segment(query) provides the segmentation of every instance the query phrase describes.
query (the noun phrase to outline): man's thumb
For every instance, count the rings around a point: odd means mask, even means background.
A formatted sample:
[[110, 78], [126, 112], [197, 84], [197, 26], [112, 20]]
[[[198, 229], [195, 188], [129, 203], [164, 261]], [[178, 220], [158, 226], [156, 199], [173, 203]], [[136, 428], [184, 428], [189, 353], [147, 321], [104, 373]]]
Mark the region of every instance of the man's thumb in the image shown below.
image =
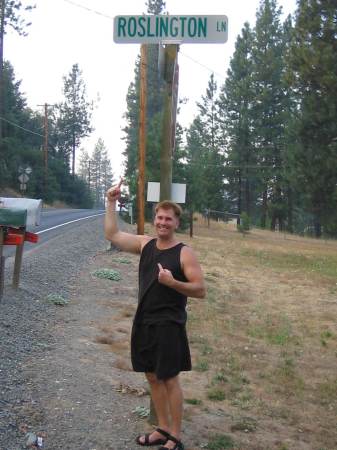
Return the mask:
[[159, 263], [158, 262], [159, 271], [163, 271], [164, 270], [161, 264]]

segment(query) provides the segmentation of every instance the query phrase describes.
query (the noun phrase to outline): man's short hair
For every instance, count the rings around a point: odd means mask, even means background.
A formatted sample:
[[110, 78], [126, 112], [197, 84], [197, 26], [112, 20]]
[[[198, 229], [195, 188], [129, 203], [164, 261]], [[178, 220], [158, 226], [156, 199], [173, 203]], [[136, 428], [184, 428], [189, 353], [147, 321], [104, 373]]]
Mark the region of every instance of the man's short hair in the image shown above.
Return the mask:
[[169, 210], [167, 209], [171, 209], [173, 210], [176, 217], [176, 218], [180, 219], [180, 218], [182, 214], [182, 208], [177, 203], [167, 200], [165, 200], [158, 203], [155, 208], [155, 211], [156, 215], [159, 209]]

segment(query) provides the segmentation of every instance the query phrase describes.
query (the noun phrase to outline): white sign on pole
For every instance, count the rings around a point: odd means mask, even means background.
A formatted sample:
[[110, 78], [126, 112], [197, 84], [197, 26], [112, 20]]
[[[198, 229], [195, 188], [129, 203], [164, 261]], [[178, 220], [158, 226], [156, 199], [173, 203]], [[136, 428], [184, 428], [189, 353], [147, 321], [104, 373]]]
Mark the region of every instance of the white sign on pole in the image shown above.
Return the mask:
[[224, 15], [198, 15], [194, 16], [190, 15], [177, 16], [163, 15], [127, 15], [114, 17], [114, 42], [119, 43], [143, 43], [147, 44], [160, 42], [176, 44], [191, 43], [225, 43], [228, 38], [228, 18]]
[[[172, 183], [171, 188], [171, 201], [178, 203], [185, 203], [186, 195], [186, 184]], [[160, 182], [148, 182], [147, 197], [147, 202], [159, 202], [160, 196]]]
[[21, 184], [22, 182], [23, 184], [28, 182], [29, 180], [29, 178], [27, 174], [25, 173], [21, 173], [23, 174], [20, 174], [18, 178]]

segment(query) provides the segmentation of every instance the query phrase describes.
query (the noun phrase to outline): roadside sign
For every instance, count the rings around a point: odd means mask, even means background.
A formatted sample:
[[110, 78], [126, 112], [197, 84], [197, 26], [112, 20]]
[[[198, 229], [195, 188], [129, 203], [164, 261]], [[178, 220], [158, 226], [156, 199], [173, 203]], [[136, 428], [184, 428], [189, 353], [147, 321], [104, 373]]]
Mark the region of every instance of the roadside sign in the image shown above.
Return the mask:
[[174, 44], [193, 43], [225, 43], [228, 38], [228, 18], [224, 15], [195, 15], [197, 16], [187, 15], [178, 16], [172, 15], [143, 15], [139, 16], [127, 15], [125, 16], [116, 16], [114, 19], [114, 42], [119, 43], [139, 43], [152, 44], [161, 42]]
[[18, 180], [19, 178], [20, 183], [24, 184], [28, 182], [29, 180], [29, 178], [27, 174], [25, 173], [23, 173], [19, 175]]
[[21, 174], [20, 174], [18, 178], [21, 184], [22, 183], [27, 183], [29, 179], [28, 175], [24, 173], [23, 173]]

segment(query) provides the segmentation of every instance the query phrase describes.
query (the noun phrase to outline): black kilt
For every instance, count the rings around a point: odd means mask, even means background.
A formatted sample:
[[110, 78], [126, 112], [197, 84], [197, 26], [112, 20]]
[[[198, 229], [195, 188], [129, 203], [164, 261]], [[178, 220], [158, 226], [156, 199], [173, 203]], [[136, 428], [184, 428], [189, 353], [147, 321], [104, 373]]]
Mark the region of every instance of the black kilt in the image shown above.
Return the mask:
[[131, 339], [131, 360], [134, 371], [139, 372], [144, 372], [155, 373], [159, 380], [165, 380], [173, 377], [177, 375], [182, 371], [191, 371], [191, 359], [186, 329], [185, 325], [172, 322], [163, 322], [154, 324], [134, 323], [133, 325]]

